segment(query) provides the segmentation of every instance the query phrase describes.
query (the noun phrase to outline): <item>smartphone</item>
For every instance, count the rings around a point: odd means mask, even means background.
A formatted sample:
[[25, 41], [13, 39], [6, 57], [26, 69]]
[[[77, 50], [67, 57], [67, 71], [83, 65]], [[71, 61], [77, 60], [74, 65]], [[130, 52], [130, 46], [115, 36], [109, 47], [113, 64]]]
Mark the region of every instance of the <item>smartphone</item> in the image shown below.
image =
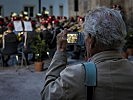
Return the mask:
[[76, 32], [69, 32], [71, 33], [67, 33], [67, 43], [70, 44], [76, 44], [78, 40], [78, 33]]

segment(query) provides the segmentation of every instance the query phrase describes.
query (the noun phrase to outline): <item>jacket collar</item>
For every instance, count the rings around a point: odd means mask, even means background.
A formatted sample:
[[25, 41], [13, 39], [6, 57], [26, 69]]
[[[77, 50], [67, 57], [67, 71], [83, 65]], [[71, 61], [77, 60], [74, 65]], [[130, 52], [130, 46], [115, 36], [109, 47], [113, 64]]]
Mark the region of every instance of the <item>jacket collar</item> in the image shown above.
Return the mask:
[[98, 63], [103, 62], [107, 60], [117, 60], [122, 59], [122, 56], [120, 52], [116, 51], [105, 51], [98, 53], [92, 56], [91, 61], [92, 61], [97, 64]]

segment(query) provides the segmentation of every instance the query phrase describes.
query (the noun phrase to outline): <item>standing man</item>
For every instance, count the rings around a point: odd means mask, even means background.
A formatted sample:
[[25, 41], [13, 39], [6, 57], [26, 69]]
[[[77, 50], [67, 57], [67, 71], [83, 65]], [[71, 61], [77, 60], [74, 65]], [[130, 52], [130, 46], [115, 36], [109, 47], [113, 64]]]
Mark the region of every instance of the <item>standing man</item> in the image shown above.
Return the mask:
[[[48, 21], [44, 21], [46, 22], [41, 23], [40, 29], [41, 27], [41, 31], [40, 35], [42, 40], [45, 40], [47, 46], [50, 47], [51, 44], [50, 43], [52, 38], [52, 34], [51, 33], [48, 29]], [[49, 58], [47, 57], [50, 56], [46, 54], [46, 53], [43, 53], [43, 59]]]
[[[97, 69], [97, 86], [93, 92], [93, 100], [133, 100], [133, 78], [132, 80], [133, 74], [133, 64], [129, 61], [127, 59], [123, 59], [121, 54], [121, 50], [125, 41], [124, 41], [126, 34], [126, 29], [125, 24], [122, 18], [122, 17], [118, 11], [103, 7], [102, 8], [98, 8], [93, 10], [87, 14], [85, 18], [84, 29], [85, 43], [86, 47], [87, 55], [90, 59], [87, 60], [93, 62], [94, 62], [95, 65]], [[57, 50], [46, 73], [44, 88], [42, 92], [42, 100], [87, 100], [86, 98], [88, 94], [86, 90], [85, 82], [86, 78], [86, 72], [84, 67], [82, 64], [78, 64], [70, 66], [67, 66], [66, 45], [66, 40], [64, 39], [64, 35], [66, 35], [66, 32], [62, 33], [60, 33], [57, 37]]]

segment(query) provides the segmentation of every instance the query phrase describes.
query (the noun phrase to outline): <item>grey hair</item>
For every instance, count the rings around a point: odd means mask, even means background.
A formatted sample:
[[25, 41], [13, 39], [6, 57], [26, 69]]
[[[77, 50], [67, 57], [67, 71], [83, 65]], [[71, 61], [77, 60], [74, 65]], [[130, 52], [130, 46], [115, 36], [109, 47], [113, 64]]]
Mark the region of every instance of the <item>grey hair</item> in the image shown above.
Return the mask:
[[125, 38], [127, 33], [126, 31], [126, 27], [121, 15], [117, 10], [114, 10], [109, 8], [103, 7], [98, 7], [100, 8], [96, 8], [96, 9], [89, 12], [87, 14], [85, 18], [84, 27], [84, 34], [85, 36], [89, 36], [90, 35], [96, 39], [96, 44], [99, 45], [103, 46], [108, 49], [112, 48], [113, 49], [118, 49], [123, 46], [123, 45], [125, 42]]

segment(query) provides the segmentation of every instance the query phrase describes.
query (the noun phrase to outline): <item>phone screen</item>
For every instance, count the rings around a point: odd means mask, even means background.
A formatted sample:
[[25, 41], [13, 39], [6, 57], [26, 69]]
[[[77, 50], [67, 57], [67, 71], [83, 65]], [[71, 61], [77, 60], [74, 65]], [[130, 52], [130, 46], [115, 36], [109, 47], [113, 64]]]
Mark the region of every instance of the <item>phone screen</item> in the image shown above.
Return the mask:
[[67, 43], [68, 43], [72, 44], [77, 43], [78, 38], [78, 34], [76, 33], [67, 33]]

